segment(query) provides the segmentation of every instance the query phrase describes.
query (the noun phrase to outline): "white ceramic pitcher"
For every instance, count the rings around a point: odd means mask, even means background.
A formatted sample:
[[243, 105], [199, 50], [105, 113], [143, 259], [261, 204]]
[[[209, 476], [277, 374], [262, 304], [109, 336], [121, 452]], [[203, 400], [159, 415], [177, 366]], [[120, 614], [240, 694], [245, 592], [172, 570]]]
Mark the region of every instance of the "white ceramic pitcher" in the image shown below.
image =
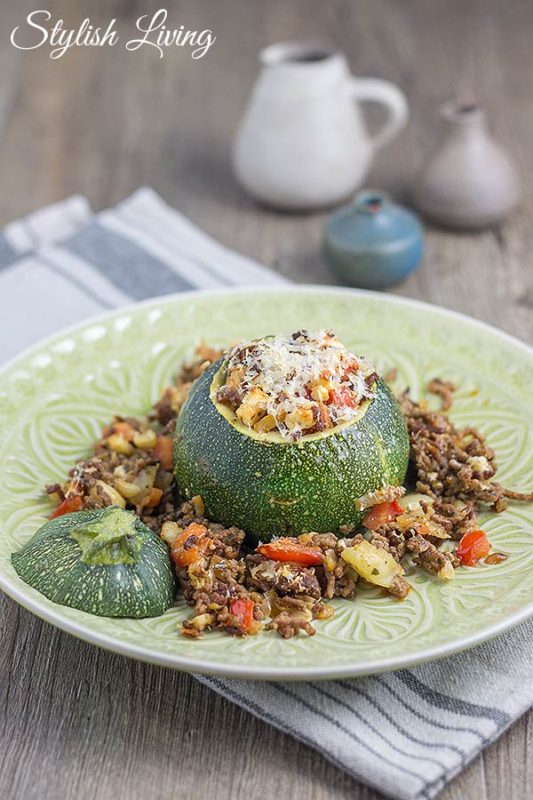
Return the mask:
[[[391, 83], [378, 79], [352, 77], [344, 54], [310, 42], [288, 42], [269, 46], [260, 53], [261, 70], [235, 140], [233, 158], [235, 174], [244, 188], [259, 201], [282, 209], [307, 210], [335, 204], [347, 198], [361, 185], [371, 165], [375, 152], [393, 138], [406, 123], [408, 113], [406, 100], [402, 92]], [[389, 113], [379, 133], [372, 137], [367, 132], [359, 106], [360, 100], [382, 104]]]

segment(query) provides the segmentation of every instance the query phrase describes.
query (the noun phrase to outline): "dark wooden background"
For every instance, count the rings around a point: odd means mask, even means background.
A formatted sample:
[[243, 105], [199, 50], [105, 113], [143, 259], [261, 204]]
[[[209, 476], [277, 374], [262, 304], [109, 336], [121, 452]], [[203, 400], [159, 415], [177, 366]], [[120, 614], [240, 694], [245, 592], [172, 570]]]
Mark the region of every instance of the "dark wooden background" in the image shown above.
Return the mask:
[[[405, 89], [411, 104], [411, 122], [405, 133], [383, 153], [368, 181], [406, 200], [415, 171], [438, 135], [437, 107], [450, 97], [474, 98], [486, 105], [494, 132], [513, 152], [523, 177], [523, 206], [505, 225], [474, 236], [429, 229], [424, 266], [396, 291], [470, 313], [528, 341], [533, 342], [533, 45], [533, 6], [529, 0], [229, 0], [174, 0], [166, 4], [150, 0], [55, 0], [39, 5], [31, 0], [2, 0], [0, 14], [0, 223], [75, 192], [87, 195], [95, 210], [114, 203], [146, 183], [224, 243], [302, 282], [333, 282], [318, 254], [325, 215], [287, 216], [258, 209], [235, 187], [228, 161], [229, 146], [256, 71], [256, 50], [278, 39], [324, 37], [346, 50], [355, 73], [389, 78]], [[316, 753], [262, 723], [199, 685], [188, 675], [143, 665], [96, 649], [43, 624], [2, 595], [0, 603], [0, 798], [43, 800], [62, 798], [161, 798], [211, 800], [286, 798], [377, 800], [378, 795], [339, 772]], [[167, 5], [170, 25], [213, 29], [218, 40], [205, 58], [194, 62], [183, 48], [169, 50], [161, 61], [153, 48], [130, 54], [121, 48], [79, 48], [55, 62], [45, 49], [22, 53], [9, 45], [9, 33], [32, 9], [45, 7], [72, 28], [87, 16], [100, 25], [116, 16], [118, 29], [130, 39], [136, 18]], [[533, 793], [533, 714], [528, 715], [482, 755], [441, 795], [446, 800], [527, 800]]]

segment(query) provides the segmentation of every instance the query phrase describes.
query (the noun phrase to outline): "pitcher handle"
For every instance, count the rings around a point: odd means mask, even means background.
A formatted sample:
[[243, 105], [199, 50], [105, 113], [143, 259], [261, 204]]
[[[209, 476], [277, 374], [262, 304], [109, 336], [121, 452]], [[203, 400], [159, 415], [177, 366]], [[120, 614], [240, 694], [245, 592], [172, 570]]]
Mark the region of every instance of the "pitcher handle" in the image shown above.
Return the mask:
[[365, 102], [374, 102], [385, 106], [388, 112], [388, 116], [382, 127], [371, 139], [375, 150], [379, 149], [394, 138], [405, 125], [408, 118], [408, 106], [406, 98], [402, 91], [395, 85], [385, 80], [369, 78], [352, 78], [350, 86], [350, 93], [354, 99]]

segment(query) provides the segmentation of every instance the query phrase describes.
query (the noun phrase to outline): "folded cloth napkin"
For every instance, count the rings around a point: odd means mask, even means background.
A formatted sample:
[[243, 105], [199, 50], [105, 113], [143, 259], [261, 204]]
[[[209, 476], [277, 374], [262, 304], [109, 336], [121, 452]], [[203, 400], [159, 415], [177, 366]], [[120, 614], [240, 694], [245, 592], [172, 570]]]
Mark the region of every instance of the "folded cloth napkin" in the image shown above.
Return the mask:
[[[198, 680], [255, 715], [312, 746], [340, 768], [387, 795], [408, 800], [433, 797], [474, 757], [533, 704], [533, 622], [529, 622], [487, 644], [441, 661], [380, 676], [324, 682], [286, 683], [259, 682], [198, 676]], [[283, 278], [219, 245], [147, 189], [142, 189], [116, 207], [93, 216], [83, 198], [73, 198], [10, 224], [0, 237], [0, 361], [60, 327], [107, 308], [169, 292], [193, 288], [284, 283]]]
[[141, 189], [114, 208], [93, 216], [86, 200], [76, 197], [34, 213], [7, 226], [0, 236], [0, 318], [4, 331], [9, 330], [9, 337], [2, 335], [0, 343], [0, 363], [23, 348], [61, 328], [108, 309], [147, 298], [180, 291], [248, 285], [272, 285], [286, 282], [282, 277], [223, 247], [166, 204], [150, 189]]

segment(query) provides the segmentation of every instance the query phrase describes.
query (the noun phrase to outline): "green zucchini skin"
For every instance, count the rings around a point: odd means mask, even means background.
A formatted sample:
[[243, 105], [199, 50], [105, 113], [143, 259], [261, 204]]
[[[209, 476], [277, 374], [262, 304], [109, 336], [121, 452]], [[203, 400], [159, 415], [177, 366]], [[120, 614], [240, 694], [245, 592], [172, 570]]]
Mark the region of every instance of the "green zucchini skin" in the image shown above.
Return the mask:
[[82, 560], [82, 549], [70, 532], [81, 524], [98, 522], [107, 508], [70, 513], [49, 521], [42, 526], [22, 549], [11, 556], [13, 567], [21, 579], [55, 603], [75, 608], [98, 616], [136, 618], [159, 616], [174, 604], [175, 583], [167, 548], [163, 541], [136, 517], [134, 522], [135, 532], [142, 546], [135, 563], [125, 563], [89, 565]]
[[387, 485], [400, 485], [404, 480], [408, 464], [409, 442], [404, 418], [390, 390], [380, 378], [376, 383], [376, 396], [370, 403], [363, 417], [351, 425], [319, 439], [302, 440], [298, 443], [278, 443], [258, 441], [238, 430], [220, 414], [210, 397], [211, 382], [221, 365], [219, 361], [206, 370], [196, 381], [178, 418], [174, 439], [174, 467], [179, 489], [186, 498], [202, 495], [208, 517], [228, 525], [235, 525], [263, 540], [280, 535], [297, 535], [306, 531], [337, 531], [341, 525], [360, 522], [363, 515], [356, 508], [355, 500], [367, 493]]

